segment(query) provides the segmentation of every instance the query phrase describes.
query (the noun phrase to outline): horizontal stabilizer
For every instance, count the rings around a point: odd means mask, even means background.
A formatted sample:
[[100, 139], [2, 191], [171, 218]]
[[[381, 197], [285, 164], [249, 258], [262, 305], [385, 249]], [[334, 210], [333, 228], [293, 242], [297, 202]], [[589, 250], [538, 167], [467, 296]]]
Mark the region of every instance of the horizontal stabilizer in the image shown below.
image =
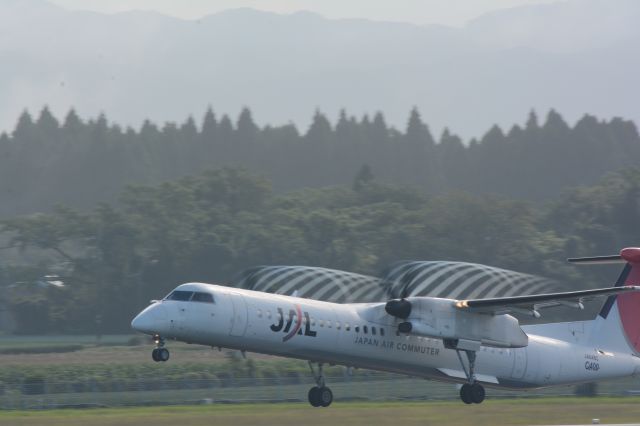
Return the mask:
[[619, 255], [611, 255], [607, 256], [597, 256], [589, 257], [571, 258], [567, 259], [568, 262], [576, 264], [590, 265], [601, 264], [619, 264], [627, 262]]

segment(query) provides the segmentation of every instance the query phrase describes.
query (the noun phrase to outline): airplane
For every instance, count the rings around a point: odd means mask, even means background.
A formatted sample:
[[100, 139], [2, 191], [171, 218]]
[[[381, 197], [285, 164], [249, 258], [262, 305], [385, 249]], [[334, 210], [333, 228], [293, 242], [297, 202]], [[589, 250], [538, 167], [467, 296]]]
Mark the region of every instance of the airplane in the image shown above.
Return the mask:
[[[171, 355], [165, 345], [169, 339], [191, 343], [307, 360], [316, 384], [308, 391], [308, 402], [315, 407], [327, 407], [333, 402], [333, 394], [324, 377], [323, 364], [337, 365], [383, 371], [460, 384], [460, 399], [467, 404], [480, 404], [485, 398], [485, 387], [523, 390], [633, 376], [640, 372], [640, 285], [640, 248], [624, 248], [619, 255], [567, 259], [577, 264], [625, 263], [624, 268], [614, 287], [557, 293], [467, 300], [406, 296], [379, 303], [349, 303], [341, 304], [202, 283], [187, 283], [178, 286], [162, 300], [154, 301], [131, 321], [132, 328], [155, 338], [156, 346], [152, 353], [152, 360], [165, 363]], [[597, 318], [586, 321], [523, 325], [511, 314], [526, 314], [539, 319], [541, 310], [555, 306], [584, 309], [583, 302], [600, 296], [608, 296]]]

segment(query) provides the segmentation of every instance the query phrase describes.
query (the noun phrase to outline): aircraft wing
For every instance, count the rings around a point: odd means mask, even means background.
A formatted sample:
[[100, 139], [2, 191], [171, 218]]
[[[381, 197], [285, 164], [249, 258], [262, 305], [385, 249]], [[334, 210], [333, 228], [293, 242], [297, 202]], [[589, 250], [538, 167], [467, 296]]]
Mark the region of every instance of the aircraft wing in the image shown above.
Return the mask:
[[537, 310], [557, 306], [566, 306], [580, 309], [584, 308], [581, 302], [601, 296], [607, 296], [630, 292], [640, 291], [640, 286], [619, 286], [614, 287], [568, 292], [510, 297], [482, 299], [460, 300], [455, 303], [456, 308], [473, 312], [498, 315], [512, 313], [522, 313], [529, 314], [537, 318], [541, 317]]

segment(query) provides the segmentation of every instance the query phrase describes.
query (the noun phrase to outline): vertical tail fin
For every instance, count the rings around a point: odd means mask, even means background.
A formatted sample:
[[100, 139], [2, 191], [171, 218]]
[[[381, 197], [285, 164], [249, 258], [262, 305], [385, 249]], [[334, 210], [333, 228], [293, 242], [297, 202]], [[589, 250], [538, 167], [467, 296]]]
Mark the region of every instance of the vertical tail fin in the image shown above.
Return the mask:
[[[610, 296], [603, 306], [594, 325], [591, 337], [593, 343], [601, 347], [624, 351], [630, 349], [637, 354], [640, 353], [640, 293], [630, 293], [616, 296]], [[625, 265], [617, 281], [616, 286], [628, 286], [640, 284], [640, 248], [624, 248], [619, 255], [572, 259], [568, 261], [578, 264], [599, 264], [624, 263]]]

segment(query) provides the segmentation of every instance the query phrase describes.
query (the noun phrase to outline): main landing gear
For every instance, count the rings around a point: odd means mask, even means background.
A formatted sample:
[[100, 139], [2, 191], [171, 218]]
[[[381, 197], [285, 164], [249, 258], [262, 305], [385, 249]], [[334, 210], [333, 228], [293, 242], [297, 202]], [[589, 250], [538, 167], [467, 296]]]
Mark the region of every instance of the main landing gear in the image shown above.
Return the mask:
[[325, 385], [325, 380], [323, 372], [323, 363], [318, 363], [317, 373], [313, 366], [313, 362], [309, 361], [309, 366], [316, 382], [316, 386], [311, 388], [308, 393], [308, 399], [310, 404], [314, 407], [328, 407], [332, 403], [333, 397], [332, 391], [327, 387]]
[[476, 382], [470, 383], [463, 384], [460, 390], [460, 397], [462, 401], [466, 404], [470, 404], [474, 403], [478, 404], [484, 401], [485, 397], [485, 391], [483, 386]]
[[153, 338], [157, 347], [152, 350], [152, 357], [153, 361], [158, 362], [165, 362], [169, 360], [170, 354], [168, 349], [164, 348], [165, 342], [164, 338], [158, 335], [154, 335]]
[[483, 402], [485, 398], [485, 391], [483, 386], [475, 380], [474, 370], [476, 357], [476, 351], [464, 350], [466, 354], [469, 366], [468, 372], [463, 361], [461, 354], [460, 355], [461, 350], [455, 349], [464, 372], [468, 379], [468, 383], [463, 384], [460, 390], [460, 399], [466, 404], [470, 404], [474, 403], [478, 404]]

